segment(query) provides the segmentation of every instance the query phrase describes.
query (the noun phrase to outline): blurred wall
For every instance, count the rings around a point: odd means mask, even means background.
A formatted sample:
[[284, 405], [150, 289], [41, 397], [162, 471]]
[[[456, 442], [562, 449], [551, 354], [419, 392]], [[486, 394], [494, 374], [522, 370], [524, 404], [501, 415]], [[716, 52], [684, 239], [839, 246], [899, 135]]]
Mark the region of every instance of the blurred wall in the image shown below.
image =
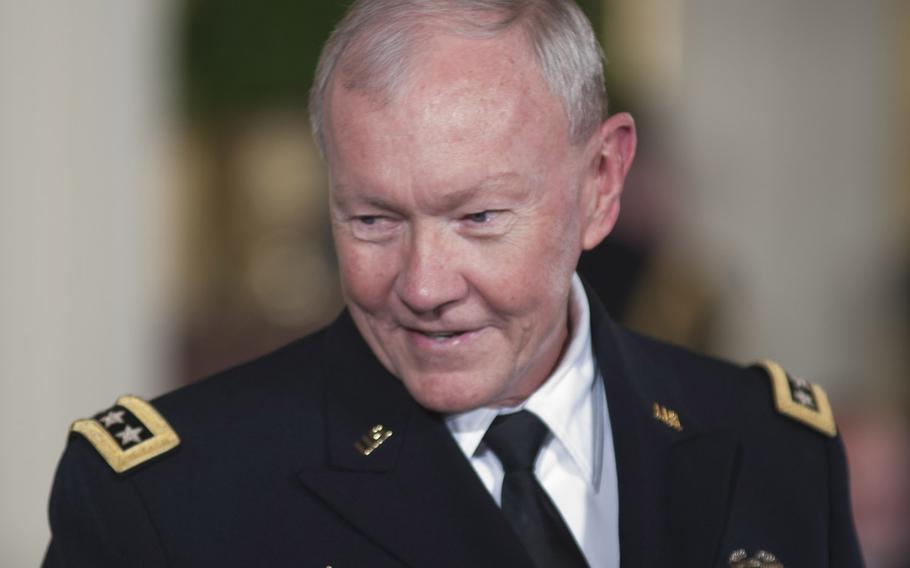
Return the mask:
[[904, 63], [898, 47], [901, 3], [893, 0], [820, 0], [800, 1], [701, 0], [690, 2], [683, 21], [684, 39], [677, 139], [691, 173], [690, 231], [724, 291], [719, 351], [742, 361], [757, 357], [775, 357], [795, 372], [821, 382], [840, 393], [862, 394], [904, 376], [896, 360], [904, 351], [891, 340], [897, 333], [898, 298], [896, 287], [901, 264], [898, 206], [905, 149], [901, 144], [900, 82]]
[[54, 467], [63, 448], [70, 421], [110, 405], [119, 393], [130, 392], [150, 397], [167, 388], [170, 369], [165, 341], [169, 323], [167, 291], [173, 243], [166, 146], [170, 117], [167, 109], [171, 86], [168, 62], [170, 1], [89, 0], [77, 2], [61, 0], [0, 1], [0, 463], [0, 566], [38, 566], [48, 540], [46, 505]]
[[[604, 29], [613, 76], [628, 78], [620, 92], [656, 126], [646, 133], [671, 151], [681, 165], [672, 190], [680, 219], [668, 241], [705, 275], [715, 304], [711, 352], [743, 362], [771, 356], [789, 369], [825, 385], [841, 395], [905, 392], [906, 372], [900, 278], [906, 259], [904, 197], [906, 193], [901, 80], [906, 76], [906, 57], [899, 48], [907, 7], [898, 0], [762, 0], [611, 0]], [[642, 148], [656, 142], [643, 135]]]

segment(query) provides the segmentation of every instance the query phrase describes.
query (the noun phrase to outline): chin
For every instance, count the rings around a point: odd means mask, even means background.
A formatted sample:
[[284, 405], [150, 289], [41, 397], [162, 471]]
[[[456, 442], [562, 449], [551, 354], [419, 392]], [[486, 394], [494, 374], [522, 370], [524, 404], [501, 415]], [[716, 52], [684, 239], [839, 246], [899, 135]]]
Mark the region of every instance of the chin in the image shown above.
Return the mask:
[[405, 375], [403, 382], [406, 388], [414, 399], [423, 407], [436, 412], [448, 414], [468, 411], [481, 407], [490, 406], [495, 395], [473, 385], [462, 379], [448, 375], [438, 376], [414, 375]]

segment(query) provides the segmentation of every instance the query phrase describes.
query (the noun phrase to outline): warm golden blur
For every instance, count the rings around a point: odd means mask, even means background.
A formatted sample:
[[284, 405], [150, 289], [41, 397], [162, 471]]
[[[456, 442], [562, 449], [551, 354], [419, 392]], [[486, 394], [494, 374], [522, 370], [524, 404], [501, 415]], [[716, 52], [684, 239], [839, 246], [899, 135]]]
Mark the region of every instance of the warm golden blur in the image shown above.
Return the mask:
[[[107, 406], [123, 391], [150, 397], [280, 345], [329, 321], [342, 307], [326, 211], [327, 176], [309, 134], [304, 102], [320, 47], [346, 3], [214, 0], [140, 2], [37, 0], [0, 5], [0, 447], [0, 546], [5, 566], [37, 565], [47, 541], [46, 499], [69, 421]], [[910, 9], [901, 0], [767, 0], [587, 0], [582, 3], [605, 45], [611, 109], [629, 111], [638, 118], [640, 149], [623, 201], [620, 225], [604, 246], [583, 258], [581, 270], [615, 316], [637, 329], [743, 363], [768, 356], [829, 389], [852, 463], [856, 516], [869, 567], [904, 567], [910, 554], [910, 466], [907, 423], [910, 406], [910, 195]]]

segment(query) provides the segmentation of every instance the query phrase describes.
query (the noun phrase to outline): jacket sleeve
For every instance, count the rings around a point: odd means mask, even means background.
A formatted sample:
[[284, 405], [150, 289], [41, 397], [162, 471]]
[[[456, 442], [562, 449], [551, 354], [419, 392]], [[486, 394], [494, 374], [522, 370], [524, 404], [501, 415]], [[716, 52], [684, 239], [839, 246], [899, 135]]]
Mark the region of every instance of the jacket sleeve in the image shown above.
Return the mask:
[[829, 564], [831, 568], [854, 568], [864, 566], [854, 525], [850, 499], [848, 468], [842, 440], [839, 435], [828, 440], [828, 447], [829, 477], [828, 481], [830, 514], [829, 519]]
[[80, 567], [163, 567], [168, 565], [159, 537], [149, 518], [144, 504], [129, 474], [121, 475], [114, 472], [83, 438], [76, 435], [71, 437], [57, 470], [50, 498], [49, 517], [52, 536], [42, 567], [47, 568]]

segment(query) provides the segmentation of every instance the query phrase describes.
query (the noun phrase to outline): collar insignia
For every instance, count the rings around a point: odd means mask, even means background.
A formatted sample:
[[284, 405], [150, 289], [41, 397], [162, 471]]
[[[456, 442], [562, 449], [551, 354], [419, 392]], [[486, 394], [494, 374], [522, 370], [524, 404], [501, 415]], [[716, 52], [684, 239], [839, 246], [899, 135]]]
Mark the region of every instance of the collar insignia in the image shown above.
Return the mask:
[[174, 448], [180, 443], [179, 437], [161, 415], [151, 405], [137, 397], [128, 395], [119, 398], [114, 406], [97, 414], [92, 419], [81, 419], [73, 423], [70, 430], [79, 433], [89, 441], [115, 472], [122, 473]]
[[770, 377], [774, 396], [775, 406], [779, 412], [805, 424], [831, 437], [836, 436], [837, 431], [832, 411], [826, 394], [822, 388], [803, 379], [789, 376], [777, 362], [765, 360], [758, 363]]
[[387, 429], [381, 424], [377, 424], [372, 427], [369, 432], [356, 441], [354, 445], [355, 449], [363, 456], [368, 456], [380, 446], [390, 437], [393, 435], [393, 431]]
[[661, 422], [670, 428], [678, 431], [682, 431], [682, 427], [677, 412], [655, 402], [653, 404], [653, 415], [655, 419]]

